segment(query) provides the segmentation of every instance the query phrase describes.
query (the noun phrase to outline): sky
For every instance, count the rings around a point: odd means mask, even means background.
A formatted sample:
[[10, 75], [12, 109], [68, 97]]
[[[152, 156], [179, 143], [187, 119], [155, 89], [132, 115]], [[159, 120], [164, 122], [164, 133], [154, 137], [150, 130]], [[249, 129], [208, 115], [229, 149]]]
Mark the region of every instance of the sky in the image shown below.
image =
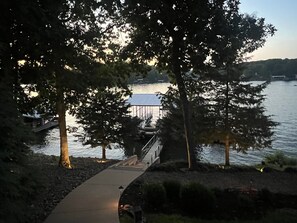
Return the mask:
[[242, 13], [254, 14], [258, 17], [263, 17], [267, 23], [274, 25], [277, 30], [274, 36], [268, 38], [265, 45], [261, 48], [255, 51], [250, 55], [251, 57], [250, 61], [264, 60], [269, 59], [279, 58], [283, 59], [287, 58], [292, 59], [297, 58], [297, 0], [241, 0], [240, 11]]

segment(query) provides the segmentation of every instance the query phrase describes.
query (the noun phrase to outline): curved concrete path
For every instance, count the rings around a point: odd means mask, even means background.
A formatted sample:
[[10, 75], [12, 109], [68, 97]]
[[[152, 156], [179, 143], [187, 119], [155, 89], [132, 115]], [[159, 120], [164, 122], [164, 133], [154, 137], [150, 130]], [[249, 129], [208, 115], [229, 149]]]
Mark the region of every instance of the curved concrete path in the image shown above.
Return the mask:
[[136, 178], [144, 172], [146, 168], [145, 164], [141, 163], [135, 166], [112, 166], [102, 171], [82, 184], [67, 195], [55, 208], [45, 221], [45, 223], [79, 223], [83, 222], [88, 223], [119, 223], [118, 208], [118, 203], [120, 195], [119, 187], [121, 186], [126, 187]]

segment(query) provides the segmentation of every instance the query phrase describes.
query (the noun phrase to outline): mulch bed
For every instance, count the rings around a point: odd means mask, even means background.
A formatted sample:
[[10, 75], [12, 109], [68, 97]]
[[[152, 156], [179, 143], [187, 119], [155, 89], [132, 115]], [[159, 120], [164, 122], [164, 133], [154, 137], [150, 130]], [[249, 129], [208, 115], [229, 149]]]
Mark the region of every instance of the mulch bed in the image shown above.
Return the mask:
[[105, 163], [100, 163], [98, 158], [78, 158], [70, 157], [73, 169], [66, 169], [58, 167], [59, 156], [48, 156], [41, 154], [31, 154], [29, 157], [31, 167], [34, 171], [34, 175], [37, 181], [38, 189], [35, 197], [30, 204], [30, 214], [28, 222], [43, 222], [61, 200], [70, 192], [85, 181], [118, 161], [114, 160], [111, 160]]

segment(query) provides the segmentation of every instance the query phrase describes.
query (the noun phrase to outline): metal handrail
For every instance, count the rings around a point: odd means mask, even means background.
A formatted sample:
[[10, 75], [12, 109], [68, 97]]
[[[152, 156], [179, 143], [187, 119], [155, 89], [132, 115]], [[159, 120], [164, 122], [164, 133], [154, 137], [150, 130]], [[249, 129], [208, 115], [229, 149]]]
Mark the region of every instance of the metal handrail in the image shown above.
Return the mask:
[[143, 160], [143, 159], [150, 149], [154, 144], [157, 140], [157, 136], [155, 134], [146, 144], [141, 150], [142, 152], [141, 160]]

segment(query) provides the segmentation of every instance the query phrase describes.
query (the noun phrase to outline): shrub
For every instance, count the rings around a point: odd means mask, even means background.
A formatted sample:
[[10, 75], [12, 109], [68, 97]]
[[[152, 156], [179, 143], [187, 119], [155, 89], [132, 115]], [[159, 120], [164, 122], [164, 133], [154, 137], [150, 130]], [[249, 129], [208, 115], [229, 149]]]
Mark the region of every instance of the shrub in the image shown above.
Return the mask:
[[210, 190], [203, 186], [197, 183], [191, 183], [186, 185], [182, 186], [181, 191], [181, 201], [182, 207], [185, 212], [186, 213], [192, 216], [209, 217], [211, 217], [213, 209], [215, 208], [215, 198], [214, 194]]
[[144, 200], [145, 205], [145, 209], [149, 211], [157, 211], [161, 210], [166, 200], [166, 193], [165, 189], [162, 184], [159, 184], [154, 183], [150, 184], [145, 184], [143, 188]]
[[249, 196], [240, 194], [239, 196], [238, 194], [238, 207], [245, 211], [249, 212], [253, 207], [254, 206], [254, 202], [253, 201]]
[[164, 181], [163, 184], [164, 188], [165, 188], [167, 200], [170, 202], [178, 202], [180, 197], [181, 182], [172, 180], [166, 180], [168, 181]]
[[267, 188], [263, 188], [259, 193], [259, 199], [263, 201], [265, 205], [265, 206], [269, 207], [273, 205], [273, 195]]
[[181, 168], [187, 168], [187, 162], [183, 161], [169, 161], [167, 162], [155, 165], [153, 165], [149, 167], [148, 171], [157, 171], [172, 172], [176, 172], [180, 171]]
[[259, 208], [257, 208], [255, 201], [254, 202], [253, 198], [246, 194], [238, 194], [237, 199], [237, 203], [235, 208], [233, 209], [236, 210], [236, 214], [239, 219], [257, 219], [261, 216], [261, 212]]
[[266, 163], [278, 165], [282, 166], [285, 165], [296, 166], [297, 164], [297, 159], [292, 158], [285, 156], [283, 152], [281, 151], [277, 151], [273, 154], [267, 155], [264, 160], [265, 160]]

